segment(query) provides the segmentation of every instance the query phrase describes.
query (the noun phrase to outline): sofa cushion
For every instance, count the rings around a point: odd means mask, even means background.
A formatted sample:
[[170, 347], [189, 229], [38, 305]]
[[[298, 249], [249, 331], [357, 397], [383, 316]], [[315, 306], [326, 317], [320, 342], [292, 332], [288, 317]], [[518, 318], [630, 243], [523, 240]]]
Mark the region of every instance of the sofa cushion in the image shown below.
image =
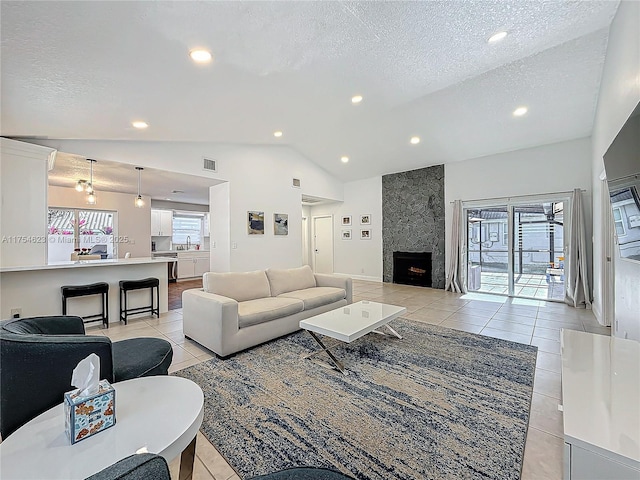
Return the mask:
[[316, 287], [316, 283], [314, 275], [310, 267], [306, 265], [302, 267], [289, 269], [267, 269], [266, 274], [268, 278], [271, 289], [271, 295], [275, 297], [283, 293], [295, 291], [309, 288]]
[[268, 297], [266, 298], [251, 300], [238, 303], [238, 324], [239, 328], [255, 325], [279, 318], [295, 314], [304, 310], [304, 303], [300, 300], [289, 298], [280, 298]]
[[218, 273], [214, 272], [208, 272], [203, 275], [203, 288], [205, 292], [224, 296], [242, 302], [271, 296], [269, 282], [264, 271]]
[[284, 293], [278, 296], [278, 298], [289, 298], [301, 300], [304, 304], [304, 310], [308, 310], [335, 302], [346, 298], [346, 292], [344, 289], [331, 287], [315, 287], [311, 288]]

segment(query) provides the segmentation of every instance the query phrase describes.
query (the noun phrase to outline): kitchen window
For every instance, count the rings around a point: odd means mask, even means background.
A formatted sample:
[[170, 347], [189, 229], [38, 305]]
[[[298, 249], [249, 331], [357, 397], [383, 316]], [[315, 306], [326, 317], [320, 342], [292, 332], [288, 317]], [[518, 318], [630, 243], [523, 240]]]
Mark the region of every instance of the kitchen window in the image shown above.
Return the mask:
[[48, 262], [63, 261], [69, 261], [74, 250], [84, 248], [87, 252], [96, 245], [106, 245], [108, 258], [113, 258], [117, 257], [116, 245], [114, 241], [115, 236], [116, 212], [110, 211], [55, 208], [48, 208], [48, 229], [47, 233], [48, 247]]
[[188, 236], [190, 245], [202, 244], [203, 234], [203, 228], [204, 214], [199, 214], [178, 212], [176, 211], [173, 215], [172, 225], [173, 229], [172, 241], [174, 245], [180, 244], [186, 246]]

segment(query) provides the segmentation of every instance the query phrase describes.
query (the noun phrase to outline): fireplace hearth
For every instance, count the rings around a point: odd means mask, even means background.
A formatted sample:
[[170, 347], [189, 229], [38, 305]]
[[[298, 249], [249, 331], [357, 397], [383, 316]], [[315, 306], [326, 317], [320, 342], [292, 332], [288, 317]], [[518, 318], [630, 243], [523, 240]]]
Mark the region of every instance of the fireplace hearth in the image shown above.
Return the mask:
[[428, 287], [432, 287], [432, 256], [431, 252], [393, 252], [393, 283]]

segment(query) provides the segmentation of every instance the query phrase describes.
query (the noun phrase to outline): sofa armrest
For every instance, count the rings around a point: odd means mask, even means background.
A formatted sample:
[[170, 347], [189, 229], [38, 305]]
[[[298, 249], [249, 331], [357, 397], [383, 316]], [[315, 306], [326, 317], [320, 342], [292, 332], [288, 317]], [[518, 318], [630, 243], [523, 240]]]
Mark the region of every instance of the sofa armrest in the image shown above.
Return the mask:
[[19, 334], [33, 334], [56, 335], [84, 335], [85, 331], [83, 319], [77, 316], [53, 315], [51, 316], [44, 316], [13, 319], [2, 322], [2, 329], [8, 331]]
[[346, 294], [346, 299], [349, 305], [352, 303], [352, 279], [349, 277], [327, 274], [314, 274], [316, 281], [316, 285], [319, 287], [328, 287], [341, 288], [345, 290]]
[[190, 338], [221, 356], [228, 355], [228, 340], [238, 332], [238, 302], [233, 299], [219, 295], [206, 292], [202, 289], [190, 289], [184, 291], [182, 295], [183, 305], [183, 327], [184, 335]]

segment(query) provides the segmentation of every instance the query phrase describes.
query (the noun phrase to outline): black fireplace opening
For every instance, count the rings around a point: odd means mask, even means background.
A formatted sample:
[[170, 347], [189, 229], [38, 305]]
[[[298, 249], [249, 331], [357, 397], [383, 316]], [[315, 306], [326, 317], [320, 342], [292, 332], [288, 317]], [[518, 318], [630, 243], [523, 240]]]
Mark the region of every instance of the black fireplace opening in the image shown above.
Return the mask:
[[412, 285], [417, 286], [432, 287], [432, 256], [431, 252], [393, 252], [393, 283]]

